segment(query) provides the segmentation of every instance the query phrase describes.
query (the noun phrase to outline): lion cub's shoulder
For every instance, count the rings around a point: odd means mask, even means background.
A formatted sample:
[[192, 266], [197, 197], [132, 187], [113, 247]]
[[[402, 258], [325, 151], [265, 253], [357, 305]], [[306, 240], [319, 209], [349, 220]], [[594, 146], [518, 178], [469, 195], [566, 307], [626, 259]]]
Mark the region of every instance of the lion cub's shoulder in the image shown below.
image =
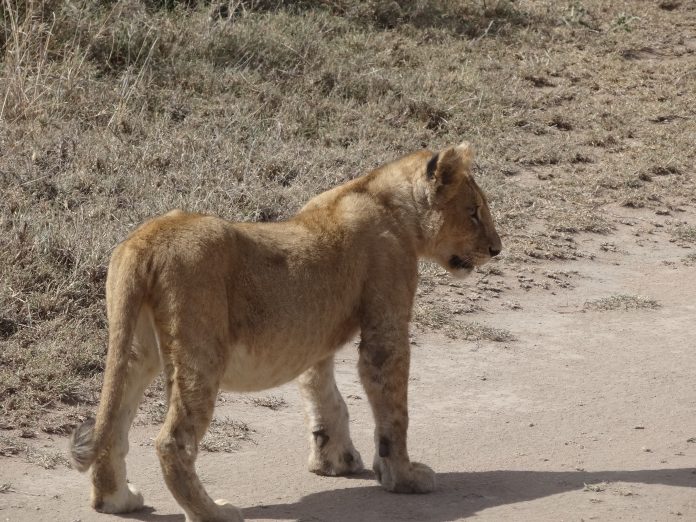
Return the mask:
[[[424, 150], [410, 154], [392, 162], [386, 164], [368, 173], [320, 194], [311, 199], [299, 212], [316, 210], [323, 208], [330, 209], [335, 206], [340, 200], [367, 197], [372, 198], [379, 202], [383, 202], [386, 195], [396, 198], [406, 196], [411, 192], [407, 189], [411, 184], [415, 173], [423, 168], [424, 162], [432, 156], [431, 152]], [[358, 205], [368, 212], [368, 206]]]

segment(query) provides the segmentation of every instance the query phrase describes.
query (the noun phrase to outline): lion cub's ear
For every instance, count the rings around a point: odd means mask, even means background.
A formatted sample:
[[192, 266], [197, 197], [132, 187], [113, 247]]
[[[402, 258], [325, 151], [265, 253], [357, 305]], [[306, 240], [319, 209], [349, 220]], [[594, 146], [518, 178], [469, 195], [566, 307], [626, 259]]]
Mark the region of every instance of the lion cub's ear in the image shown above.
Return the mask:
[[458, 181], [470, 173], [474, 155], [473, 147], [467, 142], [463, 142], [455, 147], [451, 147], [434, 155], [429, 161], [426, 168], [426, 175], [427, 179], [435, 184], [438, 188], [452, 184], [456, 181]]

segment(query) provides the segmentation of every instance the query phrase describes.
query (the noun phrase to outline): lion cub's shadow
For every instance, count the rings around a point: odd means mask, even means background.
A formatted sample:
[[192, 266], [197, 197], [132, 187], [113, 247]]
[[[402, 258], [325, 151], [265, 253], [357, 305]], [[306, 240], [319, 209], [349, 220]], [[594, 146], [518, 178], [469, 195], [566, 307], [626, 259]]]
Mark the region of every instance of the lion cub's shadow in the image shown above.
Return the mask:
[[[682, 487], [696, 487], [696, 476], [691, 468], [649, 470], [585, 472], [521, 471], [502, 470], [478, 472], [455, 472], [438, 474], [438, 489], [427, 495], [404, 496], [386, 493], [378, 484], [338, 489], [333, 489], [328, 480], [326, 490], [308, 495], [293, 503], [251, 506], [241, 510], [246, 520], [265, 519], [317, 520], [336, 522], [377, 522], [407, 520], [442, 522], [465, 518], [492, 507], [532, 500], [570, 491], [582, 491], [587, 484], [620, 482], [654, 484]], [[184, 515], [158, 515], [152, 507], [139, 512], [121, 516], [125, 519], [159, 522], [184, 522]], [[374, 474], [369, 470], [350, 477], [365, 480], [374, 479]]]

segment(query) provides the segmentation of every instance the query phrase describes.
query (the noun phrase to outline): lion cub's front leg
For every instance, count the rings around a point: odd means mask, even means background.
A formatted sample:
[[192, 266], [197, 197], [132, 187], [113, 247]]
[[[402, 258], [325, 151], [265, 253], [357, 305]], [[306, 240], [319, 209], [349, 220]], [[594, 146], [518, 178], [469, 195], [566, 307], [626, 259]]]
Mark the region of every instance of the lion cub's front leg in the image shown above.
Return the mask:
[[407, 430], [408, 426], [407, 393], [410, 355], [407, 328], [388, 329], [382, 322], [380, 330], [363, 327], [360, 349], [359, 368], [360, 377], [372, 407], [375, 423], [375, 440], [376, 452], [373, 465], [378, 480], [387, 490], [398, 493], [426, 493], [435, 489], [435, 474], [428, 466], [410, 461], [407, 450]]
[[331, 356], [305, 371], [299, 378], [298, 383], [304, 400], [306, 419], [310, 434], [309, 470], [317, 474], [334, 476], [355, 473], [364, 470], [361, 456], [353, 446], [349, 432], [349, 418], [346, 405], [337, 388], [334, 375], [334, 358]]

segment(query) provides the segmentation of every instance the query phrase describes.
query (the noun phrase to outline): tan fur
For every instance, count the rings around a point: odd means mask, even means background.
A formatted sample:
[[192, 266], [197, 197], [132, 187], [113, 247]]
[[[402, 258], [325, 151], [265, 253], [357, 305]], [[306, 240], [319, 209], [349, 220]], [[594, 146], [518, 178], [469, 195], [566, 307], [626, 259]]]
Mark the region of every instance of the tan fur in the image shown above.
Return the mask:
[[107, 282], [109, 348], [101, 401], [93, 431], [89, 425], [74, 437], [73, 454], [80, 469], [92, 468], [92, 504], [98, 510], [121, 513], [142, 507], [142, 496], [126, 482], [125, 463], [128, 430], [145, 387], [162, 368], [166, 376], [169, 410], [156, 444], [166, 483], [190, 521], [242, 520], [239, 510], [224, 502], [213, 502], [203, 489], [194, 468], [199, 443], [211, 421], [217, 390], [248, 391], [274, 387], [297, 377], [305, 403], [310, 445], [309, 469], [319, 474], [338, 475], [362, 470], [362, 459], [350, 440], [347, 409], [334, 381], [333, 358], [335, 351], [359, 331], [361, 335], [359, 373], [375, 416], [375, 468], [378, 480], [391, 492], [426, 492], [434, 489], [434, 473], [427, 466], [409, 461], [406, 444], [409, 355], [408, 326], [417, 280], [418, 258], [431, 258], [461, 277], [488, 260], [502, 248], [484, 196], [471, 176], [472, 149], [465, 143], [436, 154], [426, 151], [414, 153], [314, 198], [293, 219], [278, 223], [231, 223], [218, 218], [175, 211], [145, 223], [114, 250]]

